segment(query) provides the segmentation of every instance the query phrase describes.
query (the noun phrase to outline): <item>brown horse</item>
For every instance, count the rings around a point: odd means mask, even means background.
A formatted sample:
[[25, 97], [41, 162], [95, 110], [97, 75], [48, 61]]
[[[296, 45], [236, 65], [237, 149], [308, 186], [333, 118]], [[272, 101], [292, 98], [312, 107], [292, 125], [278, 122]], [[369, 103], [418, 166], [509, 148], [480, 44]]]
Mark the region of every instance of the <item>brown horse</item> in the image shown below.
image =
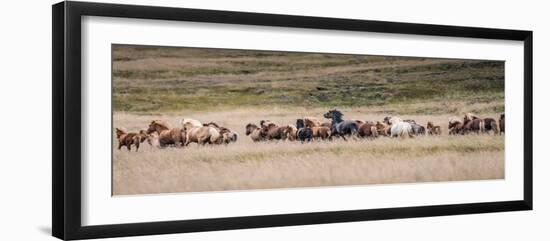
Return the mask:
[[119, 150], [120, 150], [122, 146], [126, 146], [129, 152], [131, 149], [131, 147], [133, 144], [136, 148], [136, 153], [138, 150], [141, 142], [145, 141], [147, 137], [143, 135], [141, 131], [138, 135], [138, 133], [131, 133], [133, 132], [128, 133], [121, 129], [117, 128], [116, 129], [116, 135], [119, 142], [118, 149]]
[[379, 132], [378, 132], [376, 124], [375, 124], [371, 122], [363, 122], [363, 124], [360, 124], [358, 127], [358, 135], [361, 137], [378, 137]]
[[499, 119], [499, 133], [505, 133], [505, 114], [503, 113], [501, 113]]
[[428, 135], [441, 135], [442, 131], [440, 126], [436, 126], [432, 123], [434, 122], [429, 121], [427, 124]]
[[497, 121], [495, 119], [491, 118], [480, 118], [475, 115], [471, 113], [467, 113], [464, 117], [464, 123], [467, 123], [467, 119], [468, 120], [482, 119], [484, 124], [483, 131], [484, 132], [494, 131], [493, 132], [494, 134], [498, 134], [499, 133]]
[[472, 119], [474, 120], [469, 120], [465, 122], [463, 127], [462, 129], [462, 133], [465, 134], [472, 132], [479, 134], [480, 133], [484, 133], [485, 131], [485, 124], [483, 119]]
[[269, 140], [286, 140], [287, 136], [286, 135], [286, 126], [284, 126], [280, 127], [273, 123], [265, 124], [264, 122], [264, 126], [261, 129], [261, 135], [265, 137]]
[[159, 146], [164, 147], [174, 145], [177, 147], [181, 147], [186, 140], [185, 134], [181, 128], [169, 128], [165, 122], [158, 120], [153, 120], [149, 125], [148, 129], [147, 129], [146, 133], [149, 134], [156, 132], [159, 137]]
[[250, 123], [248, 124], [247, 124], [245, 128], [246, 130], [245, 134], [248, 136], [250, 136], [253, 141], [256, 142], [265, 140], [265, 138], [266, 137], [262, 136], [261, 128], [260, 128], [254, 124]]
[[450, 118], [449, 121], [448, 127], [449, 131], [449, 135], [452, 135], [463, 134], [463, 132], [464, 124], [457, 118]]

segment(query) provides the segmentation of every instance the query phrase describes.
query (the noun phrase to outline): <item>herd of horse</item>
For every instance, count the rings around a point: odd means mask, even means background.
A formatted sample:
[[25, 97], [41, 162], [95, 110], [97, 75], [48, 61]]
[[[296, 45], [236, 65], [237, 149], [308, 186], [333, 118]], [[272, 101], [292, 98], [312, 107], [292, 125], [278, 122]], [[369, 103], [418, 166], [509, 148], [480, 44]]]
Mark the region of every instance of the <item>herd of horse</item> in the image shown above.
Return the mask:
[[[367, 121], [352, 119], [345, 120], [341, 111], [334, 109], [322, 115], [328, 121], [322, 122], [314, 117], [306, 117], [297, 119], [295, 124], [281, 125], [268, 120], [261, 120], [258, 125], [249, 122], [245, 127], [245, 132], [254, 142], [269, 141], [298, 141], [302, 143], [317, 140], [331, 140], [336, 137], [345, 140], [349, 138], [376, 138], [380, 136], [409, 138], [419, 135], [442, 135], [442, 128], [430, 121], [424, 126], [411, 119], [403, 120], [397, 117], [387, 116], [381, 121]], [[162, 120], [152, 120], [147, 129], [136, 132], [127, 132], [120, 128], [116, 128], [116, 136], [119, 142], [118, 147], [119, 151], [124, 146], [131, 151], [131, 146], [135, 146], [137, 151], [141, 143], [147, 141], [152, 147], [163, 148], [172, 146], [179, 147], [187, 146], [191, 143], [216, 145], [235, 143], [239, 137], [236, 132], [212, 122], [204, 124], [194, 119], [185, 118], [180, 121], [181, 127], [171, 128]], [[504, 113], [500, 114], [498, 121], [493, 118], [482, 118], [468, 112], [462, 119], [454, 117], [449, 118], [448, 127], [448, 135], [464, 135], [472, 133], [480, 134], [487, 133], [501, 134], [505, 132], [505, 118]]]

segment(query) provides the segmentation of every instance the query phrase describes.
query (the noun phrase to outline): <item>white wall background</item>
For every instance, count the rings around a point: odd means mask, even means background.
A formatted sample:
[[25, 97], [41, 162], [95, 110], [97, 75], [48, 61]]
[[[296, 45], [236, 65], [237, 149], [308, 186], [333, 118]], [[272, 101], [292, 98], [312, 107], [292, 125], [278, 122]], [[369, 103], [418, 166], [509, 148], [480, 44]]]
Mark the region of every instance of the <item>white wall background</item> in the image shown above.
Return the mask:
[[[108, 2], [177, 6], [195, 8], [335, 17], [455, 25], [534, 30], [534, 124], [536, 131], [534, 135], [534, 190], [535, 210], [528, 212], [516, 212], [365, 222], [227, 231], [124, 238], [118, 240], [280, 240], [288, 239], [297, 240], [381, 240], [546, 240], [550, 238], [549, 224], [550, 214], [550, 177], [547, 173], [550, 166], [545, 150], [547, 146], [544, 137], [550, 135], [550, 130], [536, 127], [550, 117], [546, 104], [550, 102], [550, 95], [546, 94], [550, 89], [547, 57], [550, 53], [550, 19], [545, 1], [516, 1], [512, 3], [501, 1], [476, 1], [468, 0], [448, 2], [434, 0], [358, 1], [281, 0], [273, 1], [233, 0], [191, 0], [187, 1], [165, 0], [112, 0]], [[12, 1], [3, 3], [0, 12], [0, 58], [1, 64], [0, 73], [0, 134], [0, 240], [55, 240], [50, 236], [51, 226], [51, 6], [55, 1], [34, 0], [30, 1]]]

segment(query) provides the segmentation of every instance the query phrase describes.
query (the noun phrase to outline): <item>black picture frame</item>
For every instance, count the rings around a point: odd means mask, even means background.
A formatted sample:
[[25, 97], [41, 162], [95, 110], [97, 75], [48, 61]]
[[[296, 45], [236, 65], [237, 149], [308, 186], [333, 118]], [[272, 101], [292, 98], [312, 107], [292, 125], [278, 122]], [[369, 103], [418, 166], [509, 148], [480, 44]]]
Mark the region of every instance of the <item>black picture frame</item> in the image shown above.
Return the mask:
[[[81, 2], [61, 2], [52, 6], [52, 22], [53, 26], [52, 41], [53, 118], [52, 183], [52, 232], [55, 237], [65, 240], [176, 233], [283, 226], [406, 218], [526, 210], [532, 210], [533, 204], [532, 173], [533, 169], [532, 154], [532, 77], [533, 31], [511, 30], [375, 21], [298, 16], [161, 7]], [[122, 224], [91, 226], [82, 226], [81, 221], [82, 208], [81, 203], [81, 66], [81, 16], [93, 16], [219, 23], [318, 29], [360, 31], [386, 33], [423, 35], [523, 41], [524, 46], [524, 187], [523, 199], [497, 202], [469, 203], [442, 205], [322, 212], [187, 220]]]

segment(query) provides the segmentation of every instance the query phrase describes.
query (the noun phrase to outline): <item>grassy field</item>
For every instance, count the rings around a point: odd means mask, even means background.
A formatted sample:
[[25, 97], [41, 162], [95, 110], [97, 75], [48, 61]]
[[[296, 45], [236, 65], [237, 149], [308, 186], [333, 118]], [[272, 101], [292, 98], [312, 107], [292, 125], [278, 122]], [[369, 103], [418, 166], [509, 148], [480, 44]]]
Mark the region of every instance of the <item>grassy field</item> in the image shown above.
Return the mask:
[[[504, 136], [486, 135], [448, 136], [446, 126], [448, 117], [473, 112], [485, 117], [494, 117], [504, 110], [504, 62], [415, 58], [274, 52], [128, 46], [114, 46], [113, 51], [113, 125], [132, 131], [144, 130], [152, 119], [163, 119], [176, 128], [180, 118], [194, 118], [204, 122], [214, 121], [237, 132], [239, 136], [238, 142], [225, 146], [198, 146], [194, 144], [184, 148], [155, 149], [143, 143], [139, 152], [113, 150], [113, 195], [303, 187], [494, 179], [504, 178]], [[440, 136], [421, 136], [410, 139], [379, 138], [374, 140], [331, 141], [302, 144], [298, 142], [275, 142], [253, 143], [245, 133], [244, 126], [249, 122], [258, 124], [260, 119], [268, 119], [283, 125], [295, 123], [296, 117], [313, 116], [323, 119], [321, 115], [334, 106], [342, 111], [345, 119], [380, 120], [387, 115], [395, 115], [408, 119], [414, 119], [424, 126], [430, 120], [442, 126], [444, 134]]]

